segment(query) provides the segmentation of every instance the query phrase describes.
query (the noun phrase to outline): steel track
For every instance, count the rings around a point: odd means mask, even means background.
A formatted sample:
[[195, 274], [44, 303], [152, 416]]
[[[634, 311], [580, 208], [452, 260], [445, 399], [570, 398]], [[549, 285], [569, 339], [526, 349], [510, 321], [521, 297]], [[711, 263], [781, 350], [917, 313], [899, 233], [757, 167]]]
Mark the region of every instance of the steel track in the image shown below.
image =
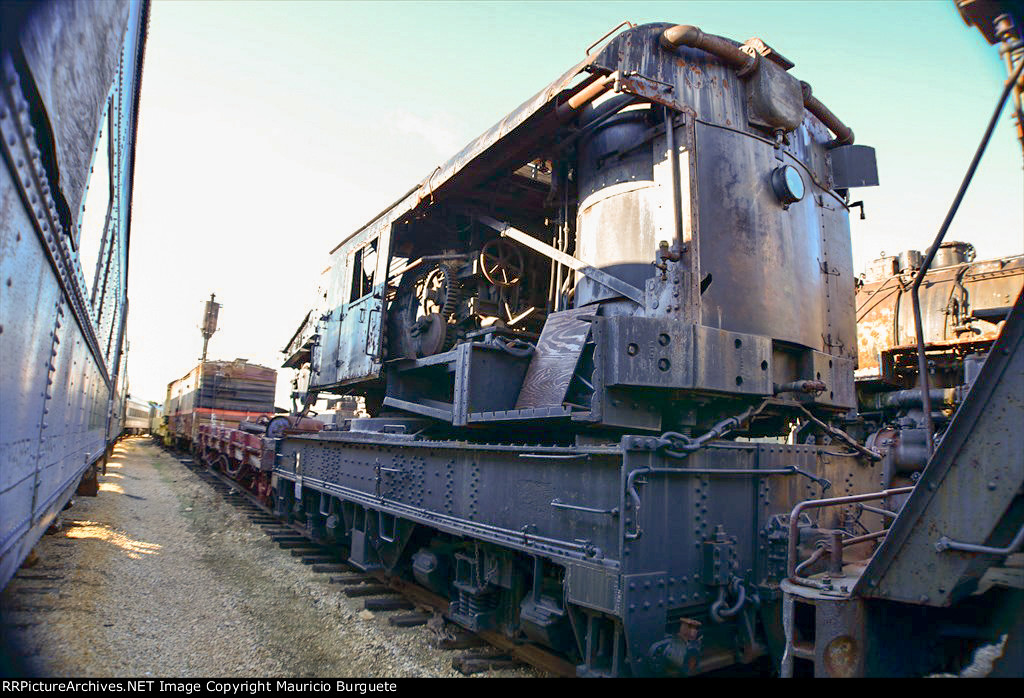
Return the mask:
[[[250, 510], [250, 518], [283, 547], [295, 548], [293, 537], [300, 537], [308, 542], [310, 548], [322, 549], [323, 555], [339, 559], [336, 564], [312, 564], [313, 572], [330, 573], [352, 572], [352, 577], [366, 577], [365, 581], [356, 580], [341, 592], [347, 596], [353, 597], [364, 596], [368, 597], [364, 607], [370, 610], [376, 598], [389, 593], [399, 595], [415, 606], [427, 608], [459, 629], [454, 640], [439, 642], [438, 649], [458, 649], [486, 643], [514, 661], [510, 662], [507, 658], [482, 656], [474, 654], [455, 657], [452, 665], [464, 674], [495, 668], [508, 668], [517, 664], [525, 664], [558, 677], [576, 677], [576, 667], [569, 661], [536, 645], [518, 643], [495, 631], [470, 632], [448, 619], [449, 600], [417, 584], [382, 571], [362, 572], [340, 560], [337, 549], [316, 540], [301, 526], [283, 521], [257, 497], [221, 472], [204, 466], [191, 456], [163, 447], [167, 452], [219, 492], [224, 500], [239, 508]], [[373, 582], [385, 589], [365, 594], [361, 592]], [[273, 519], [275, 533], [268, 533], [266, 519]], [[396, 627], [404, 627], [401, 620], [394, 618]], [[331, 582], [340, 582], [344, 577], [332, 577]]]

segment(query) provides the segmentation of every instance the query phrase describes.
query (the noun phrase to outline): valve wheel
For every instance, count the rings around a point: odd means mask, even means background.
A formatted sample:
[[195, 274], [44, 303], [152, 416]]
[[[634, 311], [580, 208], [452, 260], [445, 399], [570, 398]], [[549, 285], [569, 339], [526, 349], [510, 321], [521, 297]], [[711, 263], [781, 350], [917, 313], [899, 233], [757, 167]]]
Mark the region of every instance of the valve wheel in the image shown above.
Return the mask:
[[503, 238], [499, 238], [486, 243], [481, 250], [480, 255], [481, 269], [485, 278], [491, 283], [499, 287], [506, 288], [516, 285], [521, 281], [524, 273], [525, 265], [521, 250], [511, 242]]

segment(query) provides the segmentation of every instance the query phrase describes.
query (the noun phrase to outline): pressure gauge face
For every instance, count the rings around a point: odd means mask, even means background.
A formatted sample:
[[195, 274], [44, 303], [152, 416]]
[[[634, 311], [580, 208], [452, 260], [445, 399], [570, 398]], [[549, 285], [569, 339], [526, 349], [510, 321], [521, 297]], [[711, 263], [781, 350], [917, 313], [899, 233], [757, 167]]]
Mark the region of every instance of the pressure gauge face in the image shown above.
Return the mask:
[[803, 198], [805, 191], [804, 182], [799, 172], [794, 166], [785, 165], [775, 169], [771, 176], [773, 190], [785, 209], [791, 204], [799, 201]]

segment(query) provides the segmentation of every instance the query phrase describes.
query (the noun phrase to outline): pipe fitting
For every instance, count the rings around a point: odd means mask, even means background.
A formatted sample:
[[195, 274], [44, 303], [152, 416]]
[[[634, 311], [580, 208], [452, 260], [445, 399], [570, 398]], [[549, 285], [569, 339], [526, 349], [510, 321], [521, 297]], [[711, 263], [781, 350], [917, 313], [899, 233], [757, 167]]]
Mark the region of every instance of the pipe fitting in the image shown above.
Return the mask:
[[[761, 56], [754, 47], [738, 44], [724, 37], [708, 34], [691, 25], [675, 25], [663, 31], [659, 40], [660, 45], [667, 50], [674, 50], [682, 45], [708, 52], [737, 69], [738, 76], [743, 77], [748, 76], [759, 68]], [[821, 102], [813, 96], [809, 83], [800, 82], [805, 108], [818, 119], [835, 135], [835, 139], [827, 143], [828, 148], [854, 144], [854, 134], [852, 129], [847, 126]]]
[[854, 144], [854, 131], [847, 126], [819, 100], [813, 96], [811, 86], [802, 80], [800, 83], [803, 96], [804, 106], [830, 130], [837, 137], [825, 146], [830, 148]]
[[740, 45], [724, 37], [705, 33], [695, 26], [689, 25], [676, 25], [665, 30], [659, 40], [662, 47], [669, 51], [674, 50], [680, 46], [685, 46], [702, 50], [714, 55], [730, 65], [738, 69], [741, 75], [749, 74], [757, 68], [760, 58], [759, 54], [755, 51], [748, 52], [743, 50]]
[[704, 34], [700, 29], [692, 25], [676, 25], [665, 30], [660, 37], [660, 45], [667, 50], [673, 50], [682, 45], [693, 47], [698, 46]]
[[614, 86], [619, 73], [615, 73], [600, 77], [561, 104], [556, 107], [556, 114], [560, 120], [565, 121], [573, 117], [581, 108], [609, 90]]

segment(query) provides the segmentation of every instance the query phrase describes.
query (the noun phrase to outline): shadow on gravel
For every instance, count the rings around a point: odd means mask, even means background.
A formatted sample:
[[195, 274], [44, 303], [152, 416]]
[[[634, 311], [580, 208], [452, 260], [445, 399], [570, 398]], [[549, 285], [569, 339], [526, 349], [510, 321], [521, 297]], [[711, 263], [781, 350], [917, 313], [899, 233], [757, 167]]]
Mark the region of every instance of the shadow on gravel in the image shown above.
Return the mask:
[[0, 678], [31, 678], [37, 676], [37, 672], [33, 671], [28, 662], [24, 660], [25, 654], [13, 636], [12, 629], [4, 615], [0, 612]]

